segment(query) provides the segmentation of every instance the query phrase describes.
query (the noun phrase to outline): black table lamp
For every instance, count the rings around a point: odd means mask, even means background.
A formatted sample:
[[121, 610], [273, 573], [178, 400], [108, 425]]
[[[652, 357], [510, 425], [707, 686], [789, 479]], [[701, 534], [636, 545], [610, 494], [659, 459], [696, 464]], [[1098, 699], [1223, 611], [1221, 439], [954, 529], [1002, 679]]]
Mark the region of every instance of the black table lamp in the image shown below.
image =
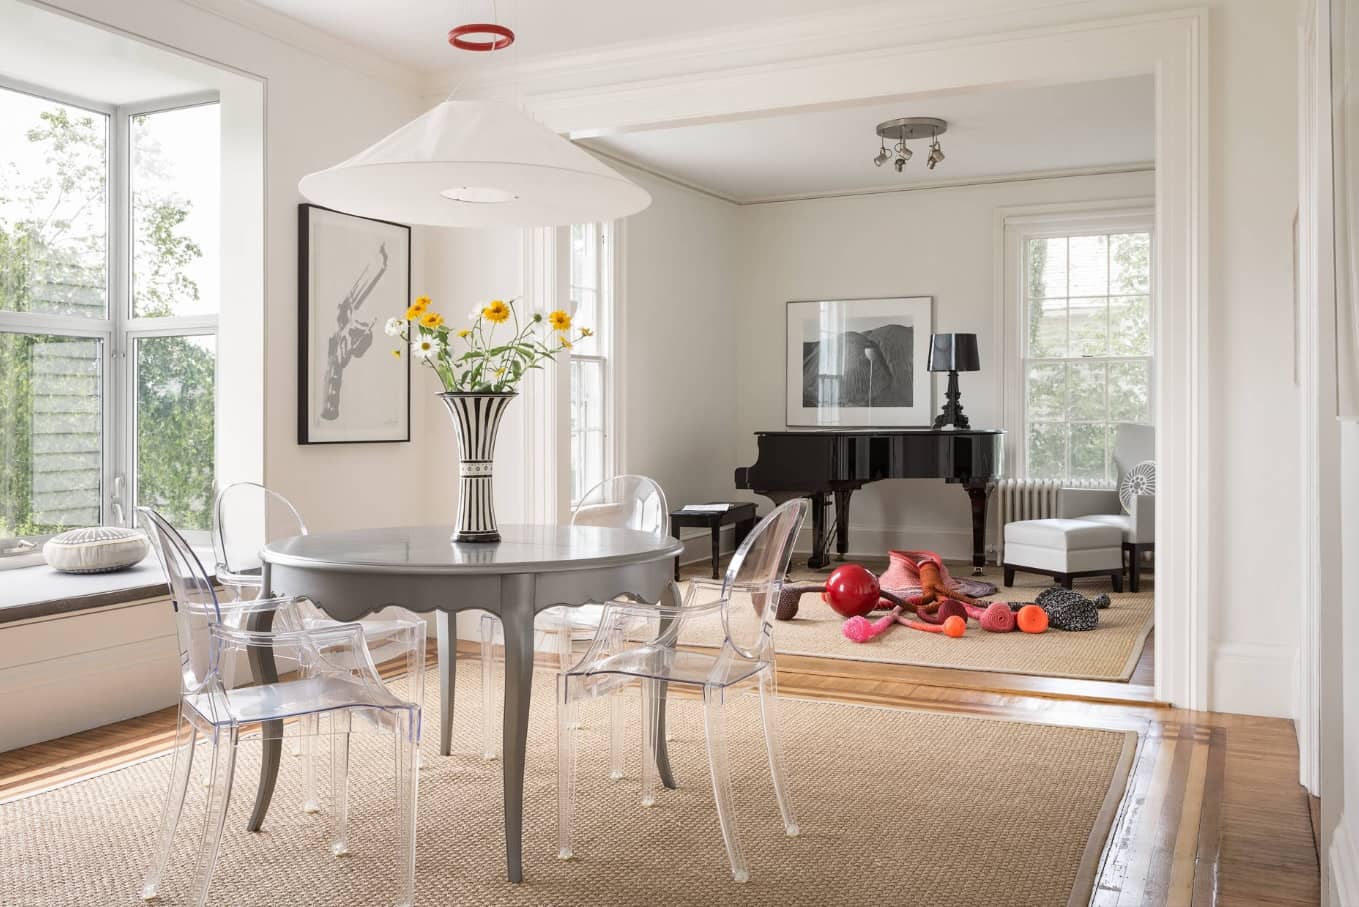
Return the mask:
[[927, 367], [930, 372], [949, 372], [945, 404], [941, 413], [934, 421], [933, 428], [938, 429], [949, 427], [964, 429], [970, 428], [969, 420], [963, 413], [958, 382], [958, 371], [980, 371], [977, 335], [972, 333], [937, 333], [931, 335]]

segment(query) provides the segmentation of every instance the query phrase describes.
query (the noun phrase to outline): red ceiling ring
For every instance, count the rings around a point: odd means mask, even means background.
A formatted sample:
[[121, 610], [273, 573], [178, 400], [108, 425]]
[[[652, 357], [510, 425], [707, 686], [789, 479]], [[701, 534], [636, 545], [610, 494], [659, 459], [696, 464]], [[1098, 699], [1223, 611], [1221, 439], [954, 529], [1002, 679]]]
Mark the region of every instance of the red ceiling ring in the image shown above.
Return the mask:
[[[471, 23], [458, 26], [448, 32], [448, 42], [457, 49], [479, 52], [489, 52], [503, 49], [511, 45], [515, 39], [514, 32], [507, 27], [498, 24], [486, 23]], [[496, 37], [489, 39], [466, 39], [467, 35], [487, 35]]]

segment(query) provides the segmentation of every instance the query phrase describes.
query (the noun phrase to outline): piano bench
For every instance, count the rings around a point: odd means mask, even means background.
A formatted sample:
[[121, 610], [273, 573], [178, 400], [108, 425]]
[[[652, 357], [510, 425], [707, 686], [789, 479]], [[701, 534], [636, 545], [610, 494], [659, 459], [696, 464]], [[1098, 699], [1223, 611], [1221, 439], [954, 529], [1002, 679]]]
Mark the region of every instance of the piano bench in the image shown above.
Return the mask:
[[1004, 525], [1004, 545], [1002, 559], [1005, 587], [1012, 586], [1017, 571], [1051, 576], [1059, 584], [1070, 590], [1074, 579], [1084, 577], [1109, 576], [1115, 592], [1122, 592], [1123, 569], [1122, 534], [1118, 527], [1076, 519], [1042, 519], [1012, 522]]
[[[705, 528], [709, 530], [711, 542], [712, 579], [720, 579], [720, 534], [722, 525], [735, 524], [734, 546], [738, 547], [757, 522], [756, 505], [748, 502], [729, 502], [723, 511], [692, 511], [682, 508], [669, 512], [671, 534], [678, 540], [682, 528]], [[676, 556], [674, 566], [674, 580], [680, 580], [680, 558]]]

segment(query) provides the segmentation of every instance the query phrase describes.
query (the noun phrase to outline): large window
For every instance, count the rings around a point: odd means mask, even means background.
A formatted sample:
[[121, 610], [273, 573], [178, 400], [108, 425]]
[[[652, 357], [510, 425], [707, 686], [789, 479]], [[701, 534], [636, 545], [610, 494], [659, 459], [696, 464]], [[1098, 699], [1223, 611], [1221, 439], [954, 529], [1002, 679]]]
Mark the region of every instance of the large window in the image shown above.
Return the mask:
[[1142, 219], [1125, 219], [1115, 227], [1082, 227], [1078, 224], [1052, 224], [1020, 232], [1011, 248], [1017, 250], [1022, 271], [1020, 326], [1023, 429], [1022, 459], [1027, 477], [1072, 480], [1113, 481], [1115, 472], [1112, 456], [1116, 426], [1122, 422], [1149, 423], [1153, 421], [1152, 388], [1153, 369], [1150, 226]]
[[570, 392], [571, 408], [570, 431], [571, 464], [570, 473], [571, 502], [574, 506], [590, 489], [612, 473], [609, 414], [610, 363], [608, 353], [612, 339], [612, 267], [611, 230], [607, 224], [583, 224], [570, 227], [570, 298], [575, 306], [574, 323], [592, 330], [593, 334], [576, 342], [570, 353]]
[[207, 529], [213, 478], [220, 181], [218, 105], [209, 97], [120, 109], [0, 84], [0, 538], [47, 535], [72, 526], [130, 523], [133, 504], [153, 505], [185, 529]]

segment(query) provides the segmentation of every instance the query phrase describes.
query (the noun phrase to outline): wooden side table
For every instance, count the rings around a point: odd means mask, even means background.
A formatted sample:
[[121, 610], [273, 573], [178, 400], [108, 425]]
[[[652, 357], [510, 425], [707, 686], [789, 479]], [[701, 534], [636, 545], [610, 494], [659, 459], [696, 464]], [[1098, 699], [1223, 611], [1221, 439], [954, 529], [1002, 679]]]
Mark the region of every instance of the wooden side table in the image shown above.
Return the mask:
[[[734, 501], [725, 511], [698, 512], [679, 509], [670, 512], [671, 533], [676, 539], [680, 539], [680, 530], [687, 527], [709, 528], [711, 536], [712, 579], [719, 579], [720, 547], [720, 532], [723, 525], [734, 524], [735, 544], [737, 548], [754, 526], [757, 520], [755, 503]], [[675, 557], [674, 576], [677, 581], [680, 576], [680, 557]]]

